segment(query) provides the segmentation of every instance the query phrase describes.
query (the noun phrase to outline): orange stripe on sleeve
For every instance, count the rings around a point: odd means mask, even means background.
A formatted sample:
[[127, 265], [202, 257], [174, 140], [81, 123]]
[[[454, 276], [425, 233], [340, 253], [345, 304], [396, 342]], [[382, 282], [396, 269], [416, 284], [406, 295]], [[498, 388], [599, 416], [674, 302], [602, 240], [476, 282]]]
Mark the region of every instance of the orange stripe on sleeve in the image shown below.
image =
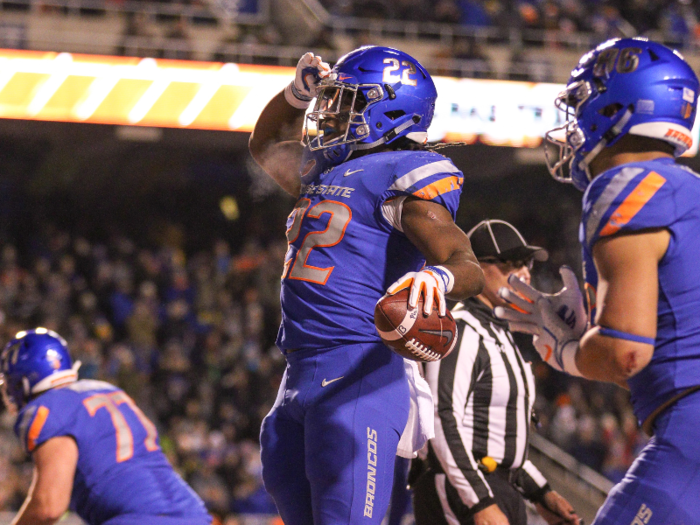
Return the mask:
[[631, 221], [634, 217], [665, 183], [666, 179], [655, 172], [651, 172], [646, 176], [618, 207], [611, 216], [608, 222], [600, 232], [600, 236], [603, 237], [615, 234], [624, 226]]
[[463, 182], [463, 177], [453, 176], [441, 179], [413, 193], [414, 196], [422, 199], [429, 200], [443, 194], [460, 188]]
[[49, 414], [49, 409], [44, 406], [39, 406], [36, 416], [29, 429], [27, 440], [27, 451], [32, 452], [36, 447], [36, 441], [41, 432]]

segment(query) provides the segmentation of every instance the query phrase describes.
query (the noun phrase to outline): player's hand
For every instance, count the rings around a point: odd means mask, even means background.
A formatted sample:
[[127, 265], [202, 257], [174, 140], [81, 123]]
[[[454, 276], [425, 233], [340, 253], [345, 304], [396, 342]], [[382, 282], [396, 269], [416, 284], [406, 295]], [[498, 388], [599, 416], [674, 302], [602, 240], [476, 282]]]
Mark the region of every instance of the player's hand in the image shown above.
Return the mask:
[[537, 510], [540, 515], [549, 525], [579, 525], [581, 521], [579, 517], [569, 502], [555, 491], [550, 491], [544, 495], [542, 501], [535, 504]]
[[509, 525], [509, 520], [496, 504], [493, 504], [476, 513], [473, 517], [475, 525]]
[[393, 295], [404, 289], [410, 288], [409, 300], [408, 303], [410, 308], [415, 308], [421, 295], [424, 297], [424, 303], [423, 310], [425, 315], [431, 315], [434, 300], [437, 299], [438, 303], [438, 312], [440, 316], [446, 316], [446, 309], [445, 294], [451, 291], [454, 279], [451, 273], [444, 268], [428, 266], [419, 272], [410, 272], [406, 274], [389, 287], [387, 291], [387, 295]]
[[317, 96], [321, 80], [329, 75], [331, 71], [329, 64], [323, 62], [321, 56], [316, 56], [310, 52], [306, 52], [300, 59], [297, 65], [295, 79], [289, 84], [285, 90], [285, 98], [290, 105], [299, 109], [307, 109], [312, 99]]
[[[525, 315], [519, 316], [517, 320], [509, 321], [512, 330], [539, 335], [539, 330], [532, 324], [536, 321], [531, 317], [527, 317], [527, 314], [532, 314], [533, 302], [540, 298], [546, 298], [559, 317], [577, 334], [583, 335], [588, 325], [587, 313], [583, 301], [583, 297], [575, 274], [569, 266], [562, 266], [559, 270], [564, 286], [558, 293], [552, 295], [542, 293], [518, 279], [514, 282], [516, 286], [509, 282], [515, 291], [504, 288], [499, 289], [499, 296], [506, 300], [513, 309]], [[523, 285], [516, 288], [519, 283]], [[517, 324], [522, 322], [523, 326]]]
[[533, 288], [514, 275], [510, 276], [508, 281], [513, 290], [504, 287], [499, 290], [499, 296], [509, 303], [508, 307], [496, 307], [493, 312], [497, 317], [507, 321], [512, 330], [532, 334], [535, 347], [543, 360], [555, 369], [575, 375], [581, 375], [575, 364], [575, 355], [578, 349], [579, 341], [586, 329], [588, 322], [582, 295], [575, 275], [571, 269], [565, 266], [559, 269], [565, 286], [561, 291], [553, 295], [545, 294]]

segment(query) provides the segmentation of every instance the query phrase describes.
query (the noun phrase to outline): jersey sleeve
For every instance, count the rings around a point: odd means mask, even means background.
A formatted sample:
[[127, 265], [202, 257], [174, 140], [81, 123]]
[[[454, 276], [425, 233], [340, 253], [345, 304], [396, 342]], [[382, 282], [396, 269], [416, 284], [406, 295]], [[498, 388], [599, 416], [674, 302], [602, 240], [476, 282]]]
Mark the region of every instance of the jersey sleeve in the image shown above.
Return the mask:
[[528, 459], [517, 472], [515, 479], [515, 486], [523, 495], [527, 499], [534, 502], [539, 502], [551, 489], [546, 479], [532, 462]]
[[675, 222], [677, 215], [673, 198], [674, 186], [667, 178], [656, 172], [641, 167], [629, 166], [603, 175], [595, 179], [584, 197], [582, 224], [582, 240], [589, 249], [600, 239], [614, 235], [620, 232], [632, 232], [645, 229], [669, 227]]
[[451, 160], [436, 153], [428, 152], [416, 152], [397, 164], [395, 170], [395, 179], [387, 191], [386, 198], [391, 199], [403, 196], [411, 196], [426, 200], [437, 202], [446, 208], [455, 220], [456, 218], [464, 178], [462, 172], [453, 164]]
[[66, 422], [70, 417], [70, 412], [63, 404], [59, 405], [52, 399], [37, 399], [23, 409], [15, 425], [15, 432], [20, 440], [23, 450], [30, 454], [39, 446], [51, 438], [60, 436], [71, 435], [70, 425]]

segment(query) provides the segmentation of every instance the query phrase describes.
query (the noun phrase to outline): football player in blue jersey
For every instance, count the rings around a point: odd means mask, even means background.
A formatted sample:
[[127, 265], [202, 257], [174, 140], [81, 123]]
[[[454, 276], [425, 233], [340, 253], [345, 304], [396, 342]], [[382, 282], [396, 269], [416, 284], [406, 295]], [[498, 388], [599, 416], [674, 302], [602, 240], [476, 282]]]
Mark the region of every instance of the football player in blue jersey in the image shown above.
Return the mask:
[[[249, 142], [254, 159], [287, 192], [298, 199], [287, 222], [288, 248], [282, 278], [282, 322], [276, 342], [287, 358], [286, 372], [274, 407], [262, 423], [261, 438], [264, 484], [274, 499], [286, 525], [380, 523], [389, 504], [397, 446], [409, 416], [410, 389], [403, 359], [381, 343], [373, 322], [374, 305], [385, 293], [410, 288], [410, 303], [414, 306], [422, 294], [426, 311], [431, 311], [436, 298], [440, 314], [445, 315], [445, 296], [464, 298], [481, 292], [484, 278], [464, 232], [454, 224], [464, 176], [447, 157], [423, 149], [434, 111], [437, 92], [430, 75], [412, 56], [388, 47], [370, 46], [351, 51], [331, 68], [311, 52], [300, 58], [295, 79], [264, 108]], [[305, 111], [315, 97], [315, 106], [305, 117]]]
[[565, 126], [548, 134], [548, 139], [558, 145], [560, 154], [548, 158], [551, 173], [560, 181], [571, 182], [584, 193], [580, 232], [589, 309], [586, 316], [576, 278], [570, 269], [562, 269], [565, 287], [559, 295], [545, 295], [514, 279], [512, 284], [528, 301], [504, 289], [501, 295], [523, 311], [499, 308], [496, 314], [510, 321], [514, 328], [535, 334], [534, 343], [545, 361], [558, 370], [592, 379], [617, 383], [631, 392], [631, 402], [642, 428], [653, 436], [620, 483], [611, 492], [596, 518], [595, 525], [629, 524], [674, 525], [700, 523], [700, 291], [700, 175], [675, 161], [692, 144], [691, 131], [695, 119], [699, 85], [697, 76], [677, 51], [639, 37], [607, 41], [583, 56], [556, 103], [568, 116]]
[[70, 507], [89, 525], [208, 525], [213, 522], [201, 500], [173, 469], [160, 449], [157, 429], [125, 392], [108, 383], [91, 380], [77, 380], [79, 363], [72, 364], [65, 341], [53, 331], [39, 328], [17, 333], [0, 354], [1, 390], [6, 406], [18, 413], [15, 430], [25, 451], [30, 454], [35, 465], [34, 476], [27, 498], [12, 525], [49, 525], [57, 522]]

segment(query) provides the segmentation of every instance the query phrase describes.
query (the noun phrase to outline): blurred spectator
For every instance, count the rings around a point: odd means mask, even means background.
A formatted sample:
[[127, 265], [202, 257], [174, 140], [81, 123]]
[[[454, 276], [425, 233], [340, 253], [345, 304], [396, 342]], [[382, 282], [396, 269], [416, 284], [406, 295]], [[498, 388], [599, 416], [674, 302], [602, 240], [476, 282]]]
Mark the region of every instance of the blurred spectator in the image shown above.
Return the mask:
[[619, 9], [613, 5], [609, 5], [601, 4], [595, 11], [591, 19], [591, 25], [596, 35], [600, 41], [606, 40], [612, 38], [618, 38], [631, 37], [637, 35], [637, 30], [621, 16]]
[[156, 55], [155, 33], [150, 24], [148, 15], [144, 12], [129, 12], [125, 13], [126, 18], [125, 27], [121, 41], [116, 50], [116, 54], [125, 56], [148, 57], [152, 57]]
[[324, 53], [324, 51], [333, 51], [337, 49], [331, 28], [322, 25], [317, 31], [314, 37], [306, 46], [315, 53], [320, 54], [325, 60], [329, 53]]
[[578, 461], [597, 471], [602, 471], [603, 463], [606, 457], [606, 449], [601, 440], [598, 421], [593, 415], [583, 415], [577, 422], [573, 441], [569, 449], [569, 453], [573, 455]]
[[192, 49], [185, 16], [179, 16], [169, 29], [164, 35], [165, 39], [164, 46], [159, 55], [160, 58], [184, 60], [190, 60], [192, 57]]
[[353, 3], [352, 15], [359, 18], [389, 19], [391, 13], [390, 4], [384, 0], [354, 0]]
[[424, 0], [394, 0], [392, 3], [392, 10], [395, 18], [408, 21], [418, 22], [430, 20], [432, 15], [431, 10], [432, 10], [431, 3]]
[[543, 29], [542, 14], [535, 3], [529, 1], [521, 0], [517, 2], [517, 10], [519, 17], [520, 27], [527, 29]]
[[459, 21], [462, 25], [476, 27], [481, 27], [490, 26], [492, 22], [491, 18], [483, 1], [481, 0], [460, 0], [458, 6], [461, 13]]
[[473, 78], [486, 78], [491, 75], [492, 68], [488, 57], [479, 44], [472, 37], [458, 36], [454, 40], [451, 46], [442, 48], [435, 56], [437, 60], [435, 66], [435, 71], [438, 75], [442, 75]]
[[700, 35], [700, 28], [698, 23], [698, 19], [691, 2], [687, 0], [680, 0], [670, 4], [663, 12], [660, 22], [660, 28], [664, 35], [665, 40], [673, 44], [678, 47], [683, 47], [696, 41]]
[[458, 23], [462, 17], [462, 13], [459, 6], [455, 0], [438, 0], [434, 7], [434, 20], [441, 23], [454, 24]]
[[523, 81], [552, 82], [554, 74], [552, 64], [540, 54], [534, 55], [527, 51], [521, 49], [513, 52], [510, 59], [510, 63], [507, 77], [511, 80]]

